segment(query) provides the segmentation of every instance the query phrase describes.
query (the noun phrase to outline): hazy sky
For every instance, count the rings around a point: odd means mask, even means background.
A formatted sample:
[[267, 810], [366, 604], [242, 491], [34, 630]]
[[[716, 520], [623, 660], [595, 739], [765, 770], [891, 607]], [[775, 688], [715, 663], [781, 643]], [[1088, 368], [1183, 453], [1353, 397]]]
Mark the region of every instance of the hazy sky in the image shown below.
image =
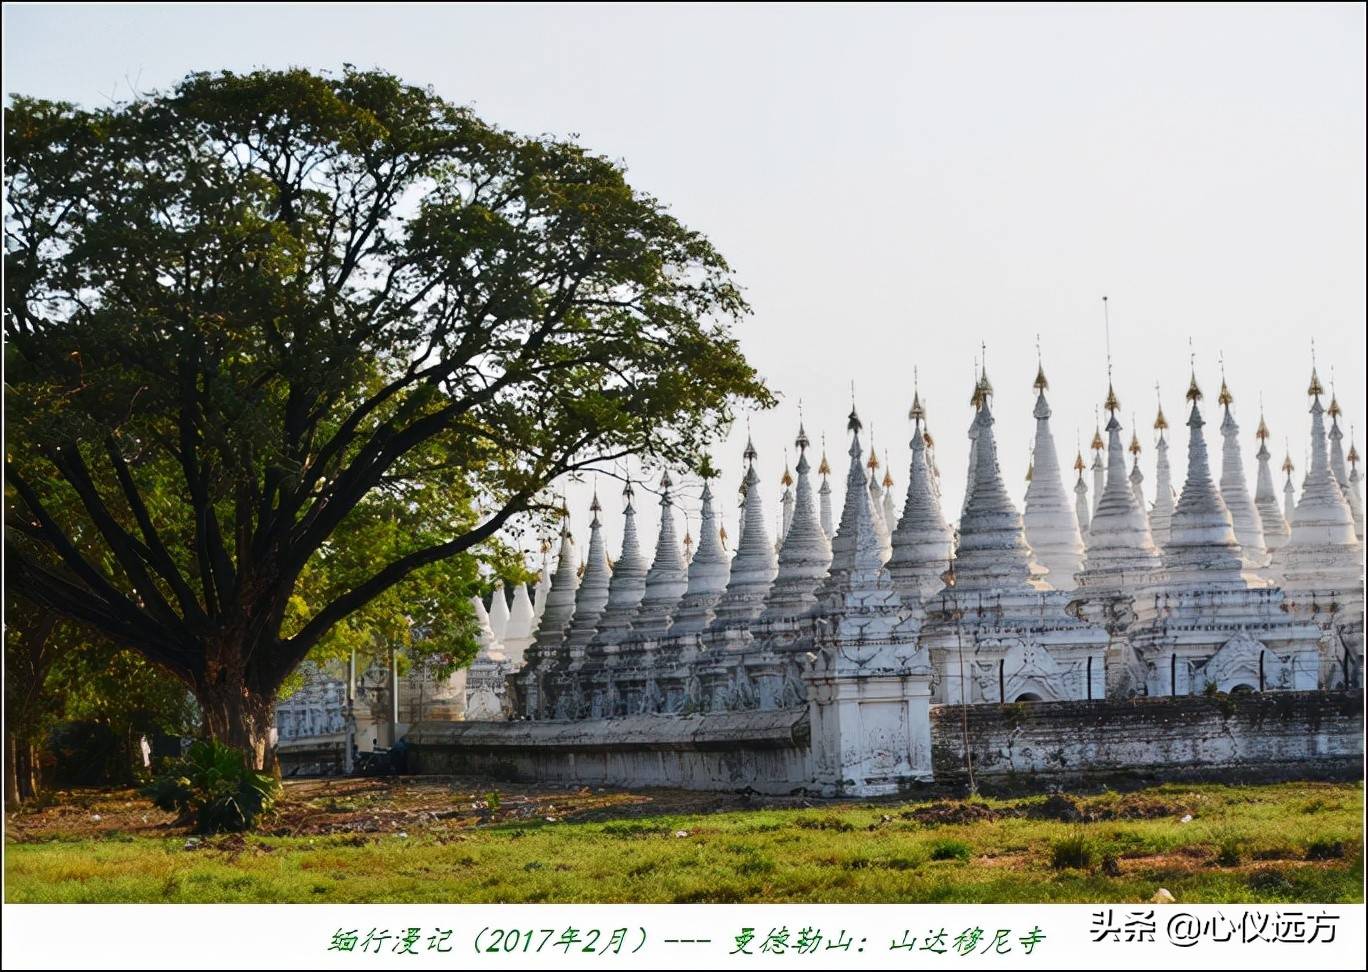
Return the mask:
[[[1132, 412], [1140, 425], [1147, 493], [1152, 497], [1155, 381], [1174, 429], [1175, 485], [1181, 485], [1189, 337], [1212, 417], [1223, 350], [1252, 489], [1260, 392], [1280, 463], [1286, 436], [1300, 477], [1307, 444], [1306, 389], [1313, 335], [1327, 384], [1333, 362], [1339, 398], [1363, 442], [1365, 394], [1364, 6], [1357, 5], [781, 7], [479, 6], [272, 6], [5, 6], [4, 90], [94, 104], [173, 82], [192, 69], [381, 66], [519, 132], [569, 135], [626, 165], [633, 184], [665, 200], [682, 220], [711, 238], [732, 265], [755, 311], [739, 332], [744, 349], [784, 402], [751, 420], [770, 519], [776, 517], [785, 447], [792, 448], [800, 397], [814, 442], [825, 431], [841, 501], [851, 380], [862, 416], [891, 461], [902, 507], [914, 365], [936, 437], [947, 510], [957, 514], [966, 465], [973, 359], [986, 342], [1003, 476], [1019, 502], [1031, 439], [1036, 334], [1040, 334], [1062, 464], [1072, 461], [1077, 431], [1087, 443], [1107, 382], [1100, 296], [1110, 295], [1115, 382], [1129, 441]], [[716, 451], [732, 535], [744, 425]], [[604, 483], [611, 551], [620, 533], [615, 484]], [[578, 539], [584, 536], [587, 485], [569, 491]], [[658, 515], [648, 502], [640, 520], [649, 547]], [[1218, 421], [1211, 421], [1207, 443], [1219, 455]]]

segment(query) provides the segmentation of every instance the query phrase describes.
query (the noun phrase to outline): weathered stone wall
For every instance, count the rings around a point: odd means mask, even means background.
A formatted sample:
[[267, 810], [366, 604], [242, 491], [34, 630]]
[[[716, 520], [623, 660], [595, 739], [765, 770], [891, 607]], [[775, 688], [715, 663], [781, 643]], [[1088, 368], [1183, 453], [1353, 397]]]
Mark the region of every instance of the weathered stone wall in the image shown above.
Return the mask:
[[[1015, 781], [1024, 785], [1031, 780], [1097, 780], [1112, 776], [1175, 778], [1199, 776], [1320, 775], [1361, 774], [1364, 734], [1362, 690], [1349, 692], [1288, 692], [1236, 695], [1140, 698], [1124, 701], [1071, 701], [969, 706], [964, 713], [975, 776], [981, 780]], [[965, 780], [964, 730], [959, 706], [932, 707], [933, 766], [937, 784]]]
[[427, 774], [473, 774], [513, 780], [642, 787], [661, 786], [706, 790], [737, 790], [749, 788], [761, 793], [786, 794], [801, 789], [813, 791], [806, 709], [767, 710], [687, 716], [637, 716], [611, 720], [498, 722], [423, 722], [408, 730], [409, 771]]

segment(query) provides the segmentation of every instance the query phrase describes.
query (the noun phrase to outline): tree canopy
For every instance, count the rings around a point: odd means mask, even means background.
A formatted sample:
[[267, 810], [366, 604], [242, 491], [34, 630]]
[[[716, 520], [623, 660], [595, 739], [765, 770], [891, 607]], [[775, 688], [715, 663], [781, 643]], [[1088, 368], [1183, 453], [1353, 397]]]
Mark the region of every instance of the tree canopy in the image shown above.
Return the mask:
[[555, 479], [634, 453], [674, 466], [695, 464], [741, 403], [769, 405], [772, 397], [740, 352], [731, 328], [748, 309], [725, 261], [707, 240], [627, 182], [622, 167], [567, 140], [515, 135], [388, 73], [347, 68], [336, 75], [299, 70], [192, 74], [172, 90], [97, 109], [16, 96], [6, 111], [5, 316], [8, 427], [6, 549], [11, 589], [170, 670], [194, 691], [213, 735], [261, 750], [276, 689], [321, 640], [369, 623], [365, 614], [397, 590], [421, 613], [423, 589], [451, 592], [440, 565], [488, 546], [516, 516], [546, 508]]

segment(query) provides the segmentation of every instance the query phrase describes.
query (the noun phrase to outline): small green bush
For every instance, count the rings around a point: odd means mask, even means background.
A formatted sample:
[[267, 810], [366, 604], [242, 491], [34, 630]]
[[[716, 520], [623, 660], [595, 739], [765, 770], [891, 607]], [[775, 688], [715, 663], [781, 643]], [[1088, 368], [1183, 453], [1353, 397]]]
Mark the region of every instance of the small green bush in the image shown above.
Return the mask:
[[1056, 841], [1052, 848], [1051, 864], [1055, 869], [1074, 868], [1082, 869], [1091, 866], [1094, 856], [1093, 844], [1086, 835], [1080, 832], [1076, 832]]
[[270, 810], [279, 792], [280, 784], [273, 776], [251, 769], [241, 751], [212, 740], [194, 742], [181, 759], [169, 761], [158, 776], [139, 792], [151, 799], [158, 808], [179, 813], [183, 819], [191, 820], [197, 833], [207, 834], [250, 830], [259, 815]]
[[1240, 865], [1242, 861], [1242, 853], [1245, 841], [1241, 835], [1230, 831], [1223, 831], [1217, 835], [1216, 848], [1216, 863], [1223, 867], [1234, 867]]
[[931, 859], [936, 861], [955, 860], [966, 862], [970, 859], [972, 851], [969, 845], [963, 841], [951, 839], [943, 839], [935, 842], [931, 847], [930, 854]]

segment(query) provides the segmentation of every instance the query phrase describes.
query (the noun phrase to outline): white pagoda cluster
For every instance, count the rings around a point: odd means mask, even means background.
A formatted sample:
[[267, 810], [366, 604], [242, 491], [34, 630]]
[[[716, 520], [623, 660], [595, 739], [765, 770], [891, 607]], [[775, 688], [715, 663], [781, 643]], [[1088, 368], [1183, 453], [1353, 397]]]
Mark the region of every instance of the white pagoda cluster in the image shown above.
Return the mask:
[[1196, 378], [1190, 385], [1186, 477], [1175, 491], [1164, 410], [1156, 414], [1152, 498], [1147, 500], [1139, 435], [1133, 428], [1126, 444], [1118, 394], [1110, 381], [1088, 468], [1080, 449], [1070, 497], [1052, 432], [1044, 366], [1033, 380], [1035, 428], [1024, 508], [1017, 510], [1004, 484], [994, 429], [994, 393], [985, 371], [976, 371], [965, 500], [953, 527], [945, 515], [925, 405], [913, 390], [911, 460], [900, 504], [890, 469], [861, 441], [865, 426], [852, 409], [844, 505], [835, 521], [825, 449], [814, 471], [809, 436], [799, 423], [795, 465], [786, 459], [774, 521], [767, 514], [755, 446], [747, 441], [736, 547], [730, 554], [710, 483], [703, 482], [697, 553], [685, 558], [669, 477], [661, 483], [661, 528], [649, 566], [637, 547], [632, 496], [626, 497], [623, 550], [610, 570], [598, 546], [598, 499], [591, 508], [590, 561], [582, 572], [558, 570], [547, 599], [546, 618], [516, 682], [520, 718], [574, 720], [814, 707], [814, 757], [831, 772], [855, 773], [877, 791], [882, 781], [911, 773], [924, 757], [896, 745], [885, 762], [839, 757], [844, 743], [892, 716], [869, 700], [897, 695], [902, 726], [927, 704], [1101, 699], [1110, 696], [1317, 689], [1360, 684], [1362, 662], [1362, 519], [1357, 450], [1339, 447], [1337, 403], [1326, 414], [1318, 379], [1311, 387], [1311, 468], [1295, 503], [1289, 462], [1281, 501], [1274, 482], [1267, 424], [1258, 418], [1255, 490], [1247, 483], [1234, 394], [1222, 376], [1220, 474], [1212, 472]]

